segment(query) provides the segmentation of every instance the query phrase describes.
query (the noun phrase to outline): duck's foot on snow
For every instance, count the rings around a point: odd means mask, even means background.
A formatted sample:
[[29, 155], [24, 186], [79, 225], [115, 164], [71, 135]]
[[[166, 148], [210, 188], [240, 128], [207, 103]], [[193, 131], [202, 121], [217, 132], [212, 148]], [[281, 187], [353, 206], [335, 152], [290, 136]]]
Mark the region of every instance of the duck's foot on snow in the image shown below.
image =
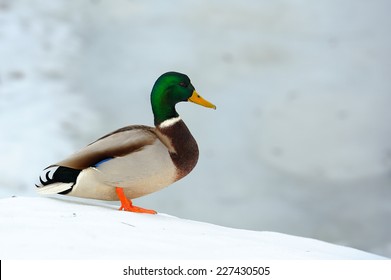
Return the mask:
[[116, 192], [121, 202], [121, 207], [118, 209], [121, 211], [127, 211], [139, 213], [156, 214], [157, 214], [157, 212], [153, 210], [146, 209], [136, 206], [133, 205], [131, 200], [127, 198], [125, 194], [124, 193], [123, 188], [117, 187], [116, 188]]

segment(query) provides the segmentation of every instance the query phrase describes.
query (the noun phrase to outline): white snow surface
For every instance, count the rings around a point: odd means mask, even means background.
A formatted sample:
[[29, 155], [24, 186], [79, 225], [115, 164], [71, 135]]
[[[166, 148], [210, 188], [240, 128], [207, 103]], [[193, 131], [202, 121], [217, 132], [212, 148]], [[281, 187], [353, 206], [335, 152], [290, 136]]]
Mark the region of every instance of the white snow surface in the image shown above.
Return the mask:
[[66, 200], [50, 198], [13, 197], [0, 199], [0, 226], [1, 230], [0, 247], [0, 259], [151, 259], [155, 260], [186, 259], [267, 259], [282, 260], [293, 259], [297, 260], [314, 259], [352, 260], [359, 259], [384, 259], [379, 256], [361, 251], [312, 239], [298, 237], [272, 232], [260, 232], [223, 227], [205, 223], [182, 219], [164, 214], [151, 215], [117, 211], [115, 206], [98, 202], [89, 202], [81, 200]]
[[35, 196], [34, 183], [43, 169], [114, 129], [133, 124], [151, 125], [153, 121], [149, 101], [149, 93], [156, 78], [164, 72], [174, 70], [188, 74], [199, 93], [218, 107], [216, 111], [189, 104], [179, 104], [177, 109], [199, 144], [200, 160], [190, 175], [164, 190], [139, 199], [134, 202], [172, 215], [238, 228], [277, 232], [314, 238], [391, 257], [391, 121], [391, 82], [391, 38], [389, 34], [391, 2], [386, 0], [331, 0], [327, 1], [287, 0], [272, 1], [196, 0], [180, 1], [118, 0], [71, 1], [65, 0], [0, 0], [0, 196]]

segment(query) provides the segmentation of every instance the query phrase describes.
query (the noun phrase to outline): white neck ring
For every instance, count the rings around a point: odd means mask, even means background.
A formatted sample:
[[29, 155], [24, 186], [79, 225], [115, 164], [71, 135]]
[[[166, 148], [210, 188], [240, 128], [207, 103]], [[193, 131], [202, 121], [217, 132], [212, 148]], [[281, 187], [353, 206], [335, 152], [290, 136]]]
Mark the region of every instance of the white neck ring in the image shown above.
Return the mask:
[[175, 118], [168, 119], [162, 122], [159, 126], [161, 128], [165, 128], [170, 127], [181, 120], [182, 119], [178, 116], [179, 117], [173, 117]]

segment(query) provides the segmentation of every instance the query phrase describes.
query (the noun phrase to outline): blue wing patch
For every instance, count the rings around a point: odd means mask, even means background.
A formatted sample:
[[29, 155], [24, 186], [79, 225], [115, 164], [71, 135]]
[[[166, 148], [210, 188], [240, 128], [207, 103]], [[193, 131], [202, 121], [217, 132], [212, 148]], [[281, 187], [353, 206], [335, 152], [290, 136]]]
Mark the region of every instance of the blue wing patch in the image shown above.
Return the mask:
[[102, 164], [112, 159], [113, 159], [113, 157], [109, 157], [109, 158], [104, 159], [93, 165], [93, 167], [97, 167]]

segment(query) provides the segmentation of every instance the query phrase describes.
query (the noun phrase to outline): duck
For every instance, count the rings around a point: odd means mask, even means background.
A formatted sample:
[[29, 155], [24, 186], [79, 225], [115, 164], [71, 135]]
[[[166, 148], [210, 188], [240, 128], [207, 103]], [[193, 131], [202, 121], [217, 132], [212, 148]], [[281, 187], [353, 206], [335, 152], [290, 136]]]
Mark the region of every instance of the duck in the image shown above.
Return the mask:
[[56, 194], [91, 199], [122, 202], [119, 210], [139, 213], [156, 214], [155, 210], [146, 209], [133, 205], [132, 199], [138, 198], [160, 190], [170, 185], [188, 175], [196, 165], [199, 157], [198, 145], [188, 128], [175, 109], [176, 103], [189, 101], [208, 108], [216, 109], [216, 106], [200, 96], [195, 89], [187, 75], [177, 72], [168, 72], [161, 75], [154, 84], [151, 92], [150, 99], [154, 121], [154, 127], [143, 125], [131, 125], [116, 130], [103, 136], [61, 161], [46, 167], [39, 176], [39, 180], [35, 185], [38, 193], [44, 195]]

